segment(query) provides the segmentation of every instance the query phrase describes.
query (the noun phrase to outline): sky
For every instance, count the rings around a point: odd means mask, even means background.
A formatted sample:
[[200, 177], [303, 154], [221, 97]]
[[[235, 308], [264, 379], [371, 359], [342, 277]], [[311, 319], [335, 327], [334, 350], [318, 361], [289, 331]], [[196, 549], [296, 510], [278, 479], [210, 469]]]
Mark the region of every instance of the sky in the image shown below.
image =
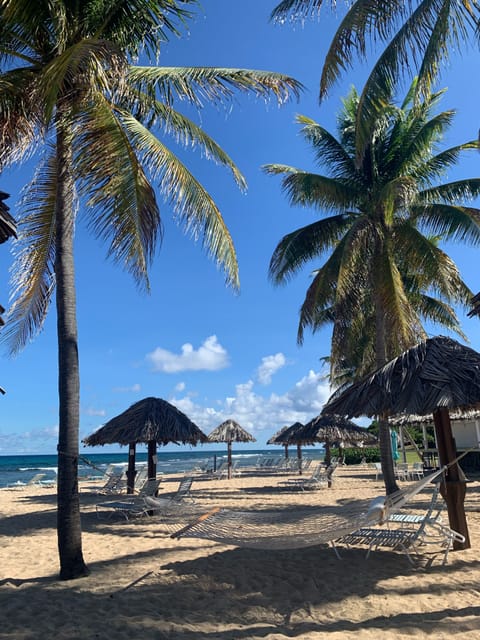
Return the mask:
[[[298, 102], [293, 100], [282, 106], [238, 94], [230, 104], [189, 113], [233, 159], [247, 180], [248, 190], [241, 193], [226, 170], [203, 158], [196, 150], [176, 150], [217, 202], [235, 243], [240, 269], [240, 293], [226, 288], [223, 274], [201, 248], [175, 221], [168, 204], [160, 202], [165, 234], [150, 271], [151, 294], [138, 290], [130, 276], [106, 258], [106, 247], [88, 232], [80, 217], [76, 232], [76, 274], [81, 388], [80, 439], [86, 436], [142, 398], [155, 395], [169, 401], [185, 413], [207, 434], [229, 417], [235, 420], [257, 439], [241, 448], [264, 448], [267, 440], [283, 426], [307, 421], [318, 415], [331, 392], [322, 360], [329, 352], [330, 330], [306, 334], [302, 347], [296, 344], [298, 313], [316, 264], [310, 264], [285, 286], [274, 286], [268, 278], [268, 264], [278, 242], [287, 233], [316, 219], [315, 211], [289, 206], [277, 177], [266, 175], [261, 168], [266, 163], [283, 163], [316, 172], [310, 148], [301, 140], [295, 118], [298, 113], [312, 118], [333, 132], [341, 101], [353, 83], [360, 89], [370, 64], [355, 63], [320, 104], [317, 92], [323, 59], [341, 14], [334, 15], [327, 5], [319, 20], [296, 24], [273, 25], [268, 18], [278, 0], [205, 0], [183, 37], [163, 45], [159, 64], [166, 66], [213, 66], [271, 70], [293, 76], [306, 87]], [[55, 453], [58, 434], [57, 346], [55, 309], [53, 305], [42, 332], [15, 358], [10, 358], [5, 347], [0, 344], [0, 385], [7, 391], [0, 399], [0, 455]], [[478, 110], [480, 87], [476, 79], [480, 60], [478, 50], [473, 49], [452, 57], [438, 85], [448, 88], [440, 107], [457, 109], [457, 114], [444, 145], [448, 146], [477, 138], [480, 121]], [[472, 291], [480, 291], [479, 249], [457, 245], [444, 245]], [[0, 189], [12, 194], [8, 202], [14, 216], [22, 187], [31, 179], [31, 166], [11, 168], [0, 176]], [[8, 308], [14, 244], [11, 240], [0, 247], [0, 302]], [[457, 310], [470, 347], [480, 350], [480, 320]], [[469, 154], [446, 179], [479, 176], [480, 155]], [[80, 449], [92, 453], [120, 451], [119, 446]], [[446, 334], [445, 330], [432, 327], [429, 335]]]

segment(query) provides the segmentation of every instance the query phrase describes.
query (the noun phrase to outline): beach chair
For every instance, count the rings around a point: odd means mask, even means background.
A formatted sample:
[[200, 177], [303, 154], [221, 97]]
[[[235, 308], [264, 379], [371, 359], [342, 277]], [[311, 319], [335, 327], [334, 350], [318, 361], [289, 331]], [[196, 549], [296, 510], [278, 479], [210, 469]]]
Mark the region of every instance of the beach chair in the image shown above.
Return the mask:
[[401, 481], [406, 481], [411, 479], [408, 463], [397, 463], [395, 466], [395, 475], [397, 479]]
[[145, 480], [140, 488], [136, 493], [136, 498], [141, 498], [149, 496], [149, 497], [153, 497], [158, 494], [158, 490], [162, 480], [162, 476], [160, 476], [155, 479], [149, 479]]
[[138, 494], [131, 497], [120, 500], [110, 501], [105, 501], [101, 502], [96, 505], [96, 510], [98, 518], [105, 513], [110, 517], [114, 513], [121, 513], [127, 520], [134, 516], [143, 515], [146, 511], [144, 499], [148, 497], [152, 497], [156, 496], [162, 478], [150, 479], [145, 482]]
[[373, 462], [375, 463], [371, 463], [375, 473], [375, 481], [378, 481], [379, 476], [382, 475], [382, 470], [381, 463], [379, 462]]
[[421, 462], [414, 462], [412, 466], [411, 475], [413, 479], [418, 479], [418, 480], [424, 477], [424, 472], [423, 463]]
[[300, 490], [302, 491], [319, 489], [325, 487], [331, 486], [333, 479], [333, 475], [337, 465], [331, 465], [326, 468], [320, 462], [314, 469], [311, 475], [307, 477], [291, 479], [283, 481], [279, 485], [291, 490]]
[[[105, 502], [101, 502], [96, 505], [97, 516], [100, 517], [103, 513], [109, 518], [116, 513], [121, 514], [127, 521], [131, 518], [140, 516], [151, 515], [160, 511], [179, 504], [183, 501], [189, 499], [192, 503], [194, 500], [190, 493], [193, 482], [193, 476], [185, 476], [180, 482], [176, 491], [170, 498], [155, 498], [154, 484], [150, 484], [150, 493], [140, 496], [135, 496], [128, 500], [113, 500]], [[160, 482], [160, 480], [153, 481], [149, 480], [147, 482], [153, 483], [157, 482], [157, 489]]]
[[185, 476], [180, 482], [176, 492], [171, 497], [159, 498], [153, 498], [147, 497], [144, 499], [145, 509], [150, 515], [166, 515], [177, 512], [179, 511], [188, 499], [192, 505], [195, 501], [191, 493], [191, 489], [193, 482], [193, 476]]
[[465, 542], [464, 536], [442, 523], [440, 516], [442, 508], [437, 505], [439, 494], [439, 483], [437, 483], [433, 491], [427, 511], [422, 515], [399, 512], [390, 515], [384, 523], [374, 527], [362, 527], [355, 531], [346, 535], [335, 541], [335, 549], [338, 556], [337, 544], [341, 543], [349, 547], [356, 545], [367, 545], [366, 559], [370, 557], [371, 552], [383, 548], [403, 551], [411, 565], [415, 566], [411, 551], [420, 556], [419, 545], [435, 544], [443, 548], [443, 566], [447, 561], [449, 551], [452, 547], [454, 541]]
[[36, 473], [31, 479], [26, 482], [18, 481], [14, 483], [7, 485], [6, 489], [15, 490], [23, 490], [27, 488], [33, 486], [42, 486], [42, 482], [41, 482], [46, 475], [45, 473]]
[[107, 480], [104, 486], [97, 490], [96, 493], [104, 495], [119, 493], [123, 492], [127, 487], [127, 481], [125, 471], [121, 470], [122, 471], [117, 471], [111, 474]]

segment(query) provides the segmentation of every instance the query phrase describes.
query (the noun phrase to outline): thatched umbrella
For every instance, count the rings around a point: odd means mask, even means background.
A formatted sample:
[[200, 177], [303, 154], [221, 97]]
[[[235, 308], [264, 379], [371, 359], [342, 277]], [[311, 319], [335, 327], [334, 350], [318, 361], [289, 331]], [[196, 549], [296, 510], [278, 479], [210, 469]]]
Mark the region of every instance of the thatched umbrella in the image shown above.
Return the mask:
[[285, 459], [288, 459], [289, 455], [288, 450], [289, 443], [287, 442], [280, 442], [277, 438], [282, 434], [289, 428], [288, 426], [284, 426], [271, 437], [266, 443], [268, 445], [281, 445], [284, 447], [285, 455]]
[[183, 413], [173, 405], [163, 399], [148, 397], [130, 406], [127, 410], [110, 420], [95, 432], [83, 440], [84, 445], [92, 446], [110, 444], [129, 445], [127, 480], [129, 494], [133, 491], [135, 472], [135, 451], [136, 443], [147, 443], [148, 449], [148, 478], [156, 478], [156, 450], [157, 444], [165, 445], [170, 443], [195, 445], [207, 441], [207, 436]]
[[297, 445], [298, 470], [300, 475], [302, 475], [302, 445], [311, 444], [311, 441], [303, 437], [302, 432], [304, 428], [303, 424], [299, 422], [296, 422], [289, 427], [283, 430], [276, 436], [276, 444]]
[[345, 417], [333, 414], [320, 414], [305, 425], [301, 432], [306, 441], [311, 443], [318, 442], [325, 444], [325, 464], [329, 466], [331, 459], [330, 449], [332, 445], [337, 444], [340, 446], [345, 443], [353, 445], [366, 444], [377, 444], [377, 439], [374, 435]]
[[323, 413], [336, 413], [352, 417], [363, 415], [372, 416], [384, 413], [397, 414], [403, 412], [411, 414], [433, 414], [440, 462], [441, 466], [448, 465], [448, 475], [443, 487], [451, 528], [465, 536], [465, 544], [454, 542], [454, 549], [469, 548], [470, 544], [464, 508], [466, 485], [464, 476], [456, 461], [456, 450], [451, 428], [449, 409], [471, 408], [480, 402], [480, 354], [450, 338], [439, 336], [424, 341], [400, 355], [373, 373], [348, 387], [342, 387], [333, 394], [323, 409]]
[[232, 419], [228, 419], [221, 424], [208, 435], [208, 441], [213, 442], [220, 443], [224, 442], [227, 443], [227, 458], [228, 478], [231, 478], [232, 457], [231, 454], [232, 442], [254, 442], [257, 440], [236, 422]]

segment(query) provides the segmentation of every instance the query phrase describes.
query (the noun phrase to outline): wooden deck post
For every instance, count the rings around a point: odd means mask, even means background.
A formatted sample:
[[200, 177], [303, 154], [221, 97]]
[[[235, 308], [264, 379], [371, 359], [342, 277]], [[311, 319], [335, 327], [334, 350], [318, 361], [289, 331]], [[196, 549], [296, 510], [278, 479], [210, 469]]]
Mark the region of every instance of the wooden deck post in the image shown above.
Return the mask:
[[[446, 502], [450, 527], [465, 537], [465, 542], [454, 541], [453, 550], [467, 549], [471, 547], [464, 505], [466, 490], [465, 476], [456, 462], [448, 468], [446, 480], [441, 484], [441, 493]], [[438, 408], [433, 413], [440, 467], [453, 462], [457, 456], [455, 442], [453, 438], [448, 408]]]

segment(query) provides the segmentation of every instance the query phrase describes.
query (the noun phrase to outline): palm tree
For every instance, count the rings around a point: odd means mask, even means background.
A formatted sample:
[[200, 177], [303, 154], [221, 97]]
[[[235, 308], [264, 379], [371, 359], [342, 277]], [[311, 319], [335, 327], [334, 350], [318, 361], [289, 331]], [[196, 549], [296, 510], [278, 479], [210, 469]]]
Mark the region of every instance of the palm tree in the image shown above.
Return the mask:
[[[422, 104], [414, 103], [414, 82], [401, 107], [388, 104], [379, 109], [359, 165], [356, 144], [357, 111], [361, 98], [353, 88], [338, 117], [338, 139], [315, 121], [303, 116], [297, 117], [303, 136], [312, 146], [316, 162], [328, 168], [328, 175], [316, 174], [286, 165], [271, 164], [264, 167], [266, 173], [283, 175], [282, 186], [291, 204], [314, 207], [326, 216], [285, 236], [276, 247], [270, 263], [269, 274], [275, 284], [284, 283], [313, 259], [327, 256], [323, 265], [316, 270], [300, 313], [298, 340], [302, 342], [305, 326], [315, 330], [326, 323], [333, 322], [332, 351], [334, 367], [354, 369], [353, 376], [373, 367], [377, 368], [415, 343], [424, 335], [422, 319], [434, 321], [455, 330], [460, 330], [451, 303], [468, 304], [471, 294], [453, 263], [437, 245], [435, 237], [480, 243], [480, 210], [457, 204], [458, 200], [472, 198], [480, 194], [480, 178], [437, 184], [445, 170], [454, 164], [463, 150], [478, 149], [478, 141], [472, 141], [435, 153], [434, 149], [451, 122], [455, 112], [445, 111], [431, 115], [443, 91], [432, 95]], [[380, 431], [380, 443], [387, 493], [397, 490], [386, 423]]]
[[[368, 133], [379, 106], [391, 100], [390, 87], [397, 85], [400, 78], [410, 78], [416, 73], [418, 77], [417, 98], [427, 97], [451, 51], [457, 51], [477, 38], [480, 27], [480, 3], [476, 0], [417, 0], [411, 3], [404, 0], [357, 0], [353, 2], [345, 1], [347, 9], [333, 37], [322, 67], [320, 83], [320, 99], [324, 98], [343, 72], [353, 67], [354, 53], [363, 61], [372, 57], [372, 45], [379, 41], [384, 44], [385, 48], [373, 68], [367, 80], [357, 112], [357, 163], [361, 160], [364, 145], [368, 143]], [[325, 0], [283, 0], [272, 10], [271, 19], [276, 22], [294, 21], [319, 16]], [[330, 7], [337, 8], [337, 1], [331, 0]]]
[[[320, 96], [324, 96], [345, 69], [352, 68], [354, 51], [364, 61], [372, 55], [368, 43], [379, 41], [387, 45], [377, 70], [383, 80], [377, 84], [383, 86], [386, 78], [396, 78], [400, 73], [416, 71], [419, 77], [419, 90], [427, 95], [442, 63], [453, 49], [457, 50], [474, 35], [480, 24], [480, 3], [476, 0], [418, 0], [411, 2], [404, 0], [356, 0], [352, 2], [345, 0], [346, 11], [335, 33], [324, 62], [320, 85]], [[320, 16], [320, 12], [326, 2], [322, 0], [283, 0], [272, 10], [271, 19], [275, 22], [296, 21]], [[337, 9], [337, 0], [330, 0], [331, 9]]]
[[233, 242], [216, 203], [184, 165], [152, 130], [162, 131], [185, 145], [201, 147], [207, 157], [226, 167], [242, 189], [245, 180], [231, 159], [200, 127], [173, 108], [180, 99], [200, 107], [204, 102], [218, 103], [230, 99], [237, 89], [267, 98], [273, 95], [279, 103], [299, 94], [302, 85], [290, 77], [271, 72], [215, 68], [170, 68], [158, 66], [132, 66], [142, 53], [148, 61], [158, 58], [161, 43], [173, 35], [180, 35], [180, 26], [192, 16], [188, 8], [198, 0], [56, 0], [3, 0], [0, 18], [2, 61], [0, 76], [0, 166], [4, 167], [40, 149], [43, 153], [34, 177], [24, 193], [19, 224], [19, 245], [14, 277], [15, 295], [6, 337], [14, 354], [40, 330], [56, 289], [59, 400], [58, 481], [58, 539], [61, 579], [75, 578], [89, 573], [82, 556], [77, 470], [79, 427], [79, 377], [73, 243], [77, 210], [81, 209], [94, 233], [109, 243], [108, 254], [131, 272], [136, 282], [148, 290], [148, 268], [161, 235], [161, 217], [153, 186], [157, 186], [186, 228], [195, 236], [203, 237], [203, 245], [224, 270], [227, 283], [238, 288], [238, 269]]

